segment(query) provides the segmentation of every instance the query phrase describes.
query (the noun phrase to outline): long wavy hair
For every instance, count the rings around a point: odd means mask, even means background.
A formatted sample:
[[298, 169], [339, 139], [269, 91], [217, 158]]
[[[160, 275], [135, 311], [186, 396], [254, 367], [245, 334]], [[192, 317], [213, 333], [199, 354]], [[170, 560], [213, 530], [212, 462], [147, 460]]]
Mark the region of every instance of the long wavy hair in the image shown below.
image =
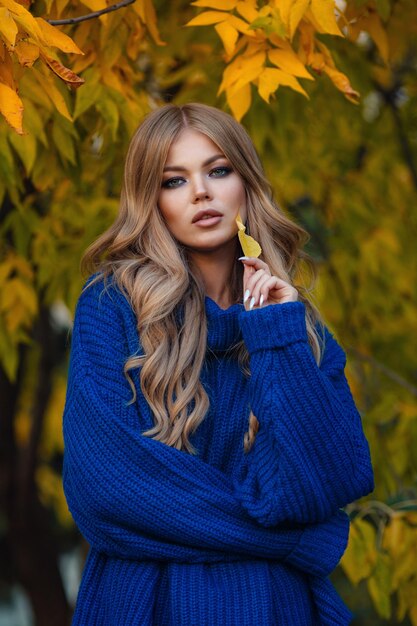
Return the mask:
[[[186, 127], [201, 132], [215, 143], [245, 183], [248, 231], [262, 246], [262, 258], [269, 266], [271, 273], [296, 286], [301, 301], [306, 305], [306, 324], [309, 342], [316, 362], [320, 362], [323, 349], [322, 341], [323, 327], [319, 312], [310, 295], [316, 276], [314, 262], [302, 249], [310, 236], [304, 229], [287, 217], [273, 199], [272, 191], [252, 142], [243, 127], [229, 115], [215, 108], [193, 102], [180, 106], [169, 104], [155, 110], [146, 117], [133, 136], [127, 153], [119, 212], [113, 224], [85, 252], [81, 265], [84, 274], [97, 273], [97, 278], [112, 276], [121, 290], [126, 294], [137, 317], [137, 327], [144, 355], [132, 355], [125, 364], [125, 373], [130, 382], [135, 400], [135, 388], [131, 377], [134, 369], [139, 367], [141, 389], [152, 410], [155, 425], [143, 434], [181, 450], [197, 453], [189, 439], [206, 415], [210, 402], [199, 378], [206, 354], [207, 334], [203, 283], [197, 272], [190, 265], [186, 249], [178, 243], [168, 229], [158, 207], [163, 171], [171, 144]], [[234, 303], [242, 300], [242, 267], [237, 262], [229, 285]], [[243, 443], [246, 452], [253, 445], [259, 425], [255, 416], [250, 412], [248, 428]], [[244, 342], [234, 346], [243, 371], [249, 374], [248, 357]]]

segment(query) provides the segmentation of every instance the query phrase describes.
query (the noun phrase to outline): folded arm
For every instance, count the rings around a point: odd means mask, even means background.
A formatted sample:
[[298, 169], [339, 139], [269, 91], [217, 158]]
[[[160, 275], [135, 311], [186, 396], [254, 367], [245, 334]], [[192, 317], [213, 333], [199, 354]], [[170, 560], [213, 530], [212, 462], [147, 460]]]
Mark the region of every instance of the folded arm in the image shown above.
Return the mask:
[[373, 477], [368, 444], [363, 433], [361, 420], [344, 374], [346, 359], [345, 353], [327, 329], [325, 329], [325, 353], [319, 368], [316, 363], [308, 342], [305, 320], [305, 305], [300, 302], [290, 302], [241, 313], [240, 320], [244, 340], [250, 354], [250, 399], [251, 407], [260, 424], [254, 445], [243, 461], [240, 477], [235, 481], [236, 495], [249, 514], [266, 527], [289, 521], [305, 523], [325, 520], [341, 507], [373, 490]]
[[77, 524], [89, 543], [99, 550], [121, 558], [166, 560], [193, 562], [259, 557], [285, 561], [307, 572], [324, 575], [332, 571], [344, 550], [347, 538], [347, 517], [339, 512], [326, 522], [302, 527], [266, 529], [249, 516], [236, 497], [230, 477], [200, 459], [142, 435], [137, 405], [126, 405], [131, 393], [121, 366], [128, 356], [120, 296], [98, 298], [93, 286], [81, 297], [75, 319], [66, 405], [64, 415], [64, 488], [70, 510]]

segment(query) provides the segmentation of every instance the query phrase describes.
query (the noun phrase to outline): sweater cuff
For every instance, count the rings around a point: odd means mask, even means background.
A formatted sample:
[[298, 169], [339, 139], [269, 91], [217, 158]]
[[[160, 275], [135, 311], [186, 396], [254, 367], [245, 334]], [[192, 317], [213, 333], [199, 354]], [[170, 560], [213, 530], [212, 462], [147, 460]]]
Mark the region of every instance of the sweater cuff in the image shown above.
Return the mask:
[[286, 558], [285, 561], [304, 572], [309, 572], [315, 575], [327, 576], [336, 568], [346, 549], [348, 541], [350, 524], [348, 515], [342, 510], [339, 510], [334, 516], [325, 522], [305, 526], [301, 539], [297, 545]]
[[281, 304], [275, 304], [250, 311], [242, 311], [239, 315], [239, 322], [245, 344], [250, 354], [251, 353], [264, 349], [283, 347], [289, 344], [300, 341], [308, 341], [305, 316], [305, 305], [300, 301], [294, 301]]

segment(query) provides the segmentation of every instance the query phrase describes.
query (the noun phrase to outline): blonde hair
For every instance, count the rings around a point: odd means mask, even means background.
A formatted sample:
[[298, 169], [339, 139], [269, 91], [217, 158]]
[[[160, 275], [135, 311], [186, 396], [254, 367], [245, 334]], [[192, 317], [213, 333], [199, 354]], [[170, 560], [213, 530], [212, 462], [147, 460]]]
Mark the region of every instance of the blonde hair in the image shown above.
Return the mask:
[[[189, 265], [186, 249], [177, 242], [167, 228], [157, 205], [163, 170], [171, 144], [184, 128], [191, 128], [204, 134], [216, 144], [242, 179], [246, 190], [247, 224], [252, 236], [259, 241], [263, 251], [262, 256], [273, 274], [291, 283], [301, 269], [308, 269], [309, 288], [298, 284], [299, 299], [306, 304], [306, 324], [309, 342], [316, 362], [320, 362], [322, 348], [316, 323], [321, 322], [318, 310], [307, 297], [315, 278], [315, 269], [312, 260], [302, 249], [310, 237], [304, 229], [289, 219], [273, 201], [272, 192], [253, 144], [243, 127], [225, 112], [202, 104], [191, 103], [180, 106], [169, 104], [154, 111], [146, 117], [133, 136], [127, 153], [119, 212], [113, 224], [86, 251], [82, 260], [82, 271], [87, 274], [99, 271], [98, 277], [112, 275], [120, 289], [126, 294], [137, 317], [137, 327], [144, 356], [133, 355], [126, 362], [125, 369], [135, 397], [135, 389], [129, 373], [140, 365], [140, 387], [153, 412], [154, 426], [143, 434], [177, 448], [197, 453], [188, 438], [203, 420], [209, 406], [209, 399], [199, 378], [206, 354], [207, 334], [204, 300], [205, 294], [201, 279]], [[238, 303], [242, 296], [242, 269], [237, 262], [230, 285], [233, 300]], [[247, 452], [253, 444], [259, 424], [252, 412], [249, 418], [249, 427], [244, 439], [244, 448]], [[242, 341], [236, 348], [242, 368], [248, 370], [248, 354]]]

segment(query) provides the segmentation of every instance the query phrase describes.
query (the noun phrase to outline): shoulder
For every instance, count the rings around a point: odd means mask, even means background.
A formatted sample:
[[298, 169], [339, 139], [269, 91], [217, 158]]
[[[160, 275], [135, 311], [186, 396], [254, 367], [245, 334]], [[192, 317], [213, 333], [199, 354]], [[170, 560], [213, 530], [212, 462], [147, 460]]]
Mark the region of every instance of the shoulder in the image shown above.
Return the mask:
[[76, 306], [73, 331], [73, 344], [79, 344], [89, 355], [97, 355], [97, 350], [104, 351], [109, 355], [114, 350], [124, 344], [129, 351], [137, 350], [138, 342], [136, 316], [126, 296], [120, 289], [112, 276], [105, 277], [100, 274], [94, 274], [88, 278], [83, 287]]

